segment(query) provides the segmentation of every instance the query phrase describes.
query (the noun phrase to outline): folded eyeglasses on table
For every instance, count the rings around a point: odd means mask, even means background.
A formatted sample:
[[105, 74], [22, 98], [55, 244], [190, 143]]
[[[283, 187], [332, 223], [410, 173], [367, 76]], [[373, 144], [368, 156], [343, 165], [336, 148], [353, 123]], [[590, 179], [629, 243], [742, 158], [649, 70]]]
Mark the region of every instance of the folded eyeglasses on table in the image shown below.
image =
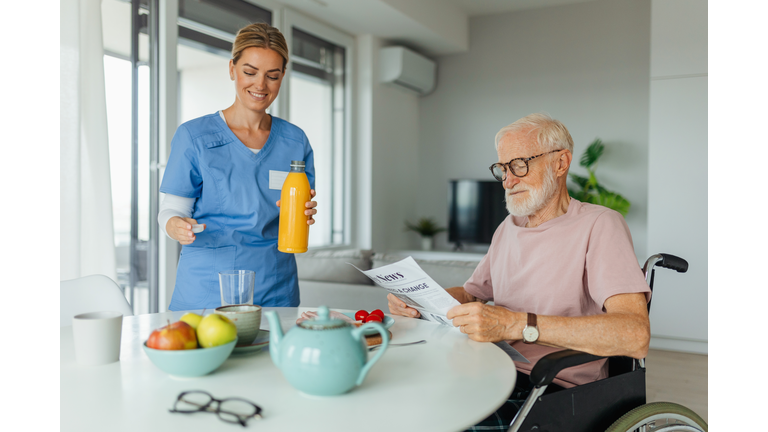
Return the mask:
[[170, 412], [174, 413], [191, 414], [199, 412], [205, 412], [214, 413], [222, 420], [226, 422], [238, 424], [245, 427], [248, 419], [253, 418], [261, 418], [262, 409], [257, 405], [245, 399], [236, 397], [221, 399], [217, 399], [205, 391], [197, 390], [186, 391], [179, 394]]

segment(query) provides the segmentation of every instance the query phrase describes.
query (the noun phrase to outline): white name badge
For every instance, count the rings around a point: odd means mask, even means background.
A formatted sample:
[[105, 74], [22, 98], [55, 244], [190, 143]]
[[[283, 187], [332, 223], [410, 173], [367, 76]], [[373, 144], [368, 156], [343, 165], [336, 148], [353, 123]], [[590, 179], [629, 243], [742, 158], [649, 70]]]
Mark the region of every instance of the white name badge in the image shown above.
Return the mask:
[[276, 190], [281, 190], [284, 182], [289, 172], [270, 170], [269, 173], [269, 189]]

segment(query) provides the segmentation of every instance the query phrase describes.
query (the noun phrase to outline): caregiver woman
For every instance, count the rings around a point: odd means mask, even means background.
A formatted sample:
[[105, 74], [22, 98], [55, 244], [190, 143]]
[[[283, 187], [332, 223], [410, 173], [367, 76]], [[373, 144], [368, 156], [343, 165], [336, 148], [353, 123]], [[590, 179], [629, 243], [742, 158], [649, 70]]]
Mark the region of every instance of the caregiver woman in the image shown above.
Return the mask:
[[[296, 126], [265, 112], [278, 95], [288, 59], [288, 47], [282, 34], [274, 27], [260, 22], [240, 29], [233, 45], [229, 73], [235, 87], [235, 101], [229, 108], [186, 122], [180, 126], [173, 137], [171, 151], [160, 189], [165, 194], [158, 218], [159, 225], [169, 237], [180, 242], [182, 247], [170, 310], [211, 309], [221, 305], [218, 272], [230, 270], [255, 270], [254, 304], [275, 307], [294, 307], [300, 304], [295, 256], [277, 251], [279, 203], [282, 181], [293, 159], [305, 161], [306, 171], [314, 196], [315, 171], [312, 148], [304, 132]], [[308, 224], [313, 225], [317, 202], [306, 202]], [[203, 224], [204, 230], [196, 234], [192, 230], [192, 224]]]

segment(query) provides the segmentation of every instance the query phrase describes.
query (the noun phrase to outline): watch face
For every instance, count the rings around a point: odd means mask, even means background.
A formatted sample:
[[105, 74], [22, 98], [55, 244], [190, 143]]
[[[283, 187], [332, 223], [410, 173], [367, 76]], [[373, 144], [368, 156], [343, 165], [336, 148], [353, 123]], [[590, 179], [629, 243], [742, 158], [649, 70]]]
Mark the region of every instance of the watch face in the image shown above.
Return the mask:
[[528, 326], [523, 331], [523, 337], [524, 341], [529, 342], [534, 342], [538, 339], [539, 333], [537, 328]]

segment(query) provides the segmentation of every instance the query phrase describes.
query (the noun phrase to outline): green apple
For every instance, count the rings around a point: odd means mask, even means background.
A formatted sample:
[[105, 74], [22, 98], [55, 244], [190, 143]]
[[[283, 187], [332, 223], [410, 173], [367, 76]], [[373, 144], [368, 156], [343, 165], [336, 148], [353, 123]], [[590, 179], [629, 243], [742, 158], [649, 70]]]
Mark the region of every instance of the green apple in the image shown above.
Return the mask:
[[197, 330], [198, 326], [203, 318], [202, 316], [195, 313], [190, 312], [185, 314], [179, 320], [188, 323], [193, 329]]
[[229, 343], [236, 339], [237, 335], [237, 328], [234, 323], [226, 317], [222, 315], [214, 313], [203, 317], [197, 328], [197, 336], [199, 344], [204, 348], [209, 348]]

